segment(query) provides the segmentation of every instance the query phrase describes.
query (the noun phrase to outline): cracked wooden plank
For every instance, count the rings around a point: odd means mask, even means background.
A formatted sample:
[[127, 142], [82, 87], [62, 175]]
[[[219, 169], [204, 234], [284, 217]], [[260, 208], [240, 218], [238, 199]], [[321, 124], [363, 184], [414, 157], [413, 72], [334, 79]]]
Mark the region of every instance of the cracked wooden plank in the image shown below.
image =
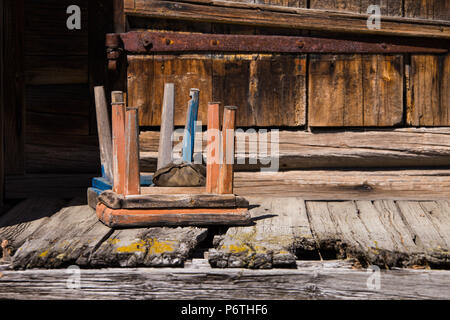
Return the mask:
[[15, 206], [6, 213], [0, 217], [0, 240], [8, 240], [9, 242], [8, 248], [12, 250], [13, 253], [42, 225], [46, 223], [56, 213], [63, 207], [66, 202], [62, 199], [42, 198], [31, 198], [21, 202]]
[[90, 255], [111, 231], [99, 221], [94, 211], [88, 205], [80, 205], [83, 201], [76, 199], [49, 219], [38, 228], [17, 251], [13, 258], [13, 268], [17, 269], [44, 268], [58, 268], [67, 266], [73, 264], [84, 266], [88, 264]]
[[208, 230], [204, 228], [187, 227], [183, 228], [147, 228], [116, 230], [104, 241], [92, 255], [89, 260], [89, 264], [94, 267], [138, 267], [142, 266], [151, 267], [182, 267], [184, 263], [189, 257], [198, 244], [206, 238]]
[[307, 251], [316, 249], [309, 226], [304, 201], [297, 198], [249, 198], [250, 205], [257, 203], [258, 207], [251, 209], [250, 213], [255, 222], [254, 226], [239, 228], [229, 228], [225, 235], [216, 237], [214, 241], [214, 248], [209, 251], [208, 259], [212, 266], [222, 268], [229, 267], [234, 268], [239, 267], [254, 268], [291, 267], [295, 266], [296, 252], [299, 249]]
[[[367, 281], [371, 273], [366, 270], [353, 270], [343, 267], [336, 267], [340, 263], [313, 261], [306, 266], [299, 265], [298, 269], [253, 270], [237, 269], [210, 269], [204, 261], [201, 265], [185, 268], [157, 268], [121, 269], [81, 270], [80, 290], [67, 289], [67, 280], [72, 275], [65, 270], [49, 270], [3, 271], [3, 275], [0, 279], [0, 299], [112, 299], [116, 300], [133, 299], [172, 299], [176, 300], [237, 299], [253, 299], [257, 300], [270, 299], [289, 300], [296, 299], [448, 299], [450, 295], [449, 277], [450, 271], [410, 270], [397, 270], [381, 271], [379, 290], [368, 288]], [[166, 317], [173, 318], [179, 317], [179, 308], [166, 310]]]
[[[315, 132], [280, 130], [278, 134], [278, 143], [279, 166], [283, 169], [338, 168], [388, 167], [409, 167], [450, 166], [450, 142], [448, 138], [450, 133], [450, 128], [397, 128], [393, 129], [340, 130], [324, 131], [313, 130]], [[273, 150], [269, 143], [274, 140], [274, 132], [246, 132], [236, 131], [236, 142], [237, 146], [235, 155], [236, 159], [235, 167], [236, 171], [256, 170], [264, 166], [258, 161], [256, 154], [249, 154], [250, 150], [258, 150], [258, 141], [268, 141], [268, 155]], [[145, 131], [140, 133], [141, 167], [143, 171], [156, 171], [156, 166], [159, 142], [159, 131]], [[207, 138], [197, 142], [206, 151]], [[173, 156], [178, 156], [175, 150]], [[174, 142], [175, 146], [179, 142]], [[251, 160], [256, 160], [252, 164]]]
[[[381, 200], [379, 201], [361, 201], [327, 202], [307, 201], [307, 209], [311, 224], [311, 228], [318, 245], [319, 251], [334, 255], [339, 258], [353, 258], [366, 265], [372, 264], [387, 268], [398, 267], [410, 267], [418, 265], [426, 266], [430, 264], [437, 267], [446, 267], [448, 263], [448, 249], [442, 241], [447, 225], [443, 220], [448, 218], [439, 205], [435, 201], [426, 202], [404, 201], [399, 202], [399, 209], [394, 201]], [[436, 228], [427, 216], [421, 204], [430, 206], [430, 210], [434, 210], [436, 222], [440, 221], [440, 227]], [[407, 211], [406, 215], [401, 213]]]
[[434, 222], [435, 218], [431, 219], [429, 212], [426, 208], [432, 206], [436, 209], [436, 205], [425, 202], [413, 201], [397, 201], [397, 204], [405, 222], [409, 227], [413, 235], [414, 242], [424, 251], [425, 258], [429, 264], [448, 267], [450, 264], [450, 254], [448, 245], [446, 243], [446, 236], [443, 235], [440, 227], [436, 226]]

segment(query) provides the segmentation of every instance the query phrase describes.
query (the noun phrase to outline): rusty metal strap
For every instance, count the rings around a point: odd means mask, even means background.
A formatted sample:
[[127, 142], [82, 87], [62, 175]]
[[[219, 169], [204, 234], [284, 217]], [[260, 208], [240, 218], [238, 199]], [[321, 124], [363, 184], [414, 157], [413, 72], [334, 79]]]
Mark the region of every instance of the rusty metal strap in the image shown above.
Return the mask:
[[312, 37], [257, 35], [200, 34], [191, 33], [142, 31], [134, 31], [126, 33], [107, 35], [107, 46], [114, 47], [122, 40], [125, 52], [140, 54], [164, 52], [168, 53], [197, 52], [228, 52], [283, 53], [373, 53], [385, 54], [396, 53], [433, 53], [440, 54], [448, 52], [448, 42], [426, 42], [422, 40], [401, 38], [378, 41], [374, 39], [354, 40]]

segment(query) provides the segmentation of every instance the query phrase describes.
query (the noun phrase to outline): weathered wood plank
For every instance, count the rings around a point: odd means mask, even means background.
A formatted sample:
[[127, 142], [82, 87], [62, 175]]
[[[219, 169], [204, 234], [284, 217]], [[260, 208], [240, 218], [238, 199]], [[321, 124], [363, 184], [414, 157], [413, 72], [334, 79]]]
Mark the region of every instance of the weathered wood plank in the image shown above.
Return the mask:
[[5, 198], [10, 199], [24, 199], [32, 197], [57, 197], [62, 198], [85, 197], [87, 188], [92, 186], [92, 178], [98, 176], [98, 173], [92, 174], [79, 173], [77, 174], [31, 174], [23, 176], [8, 176], [6, 179], [5, 194]]
[[37, 133], [72, 135], [89, 135], [89, 117], [85, 116], [60, 114], [42, 113], [28, 111], [26, 114], [26, 130], [27, 136]]
[[443, 239], [446, 245], [446, 248], [450, 248], [450, 207], [448, 201], [429, 201], [425, 202], [420, 202], [420, 204], [425, 211], [427, 212], [432, 224], [437, 230], [439, 234]]
[[27, 85], [39, 85], [62, 84], [87, 84], [89, 81], [89, 75], [88, 66], [89, 68], [88, 56], [73, 56], [67, 55], [65, 56], [53, 56], [51, 60], [45, 56], [26, 56], [25, 63], [25, 80]]
[[308, 223], [304, 201], [297, 198], [281, 198], [277, 199], [269, 198], [249, 198], [250, 204], [258, 206], [250, 210], [250, 214], [255, 221], [256, 225], [242, 228], [231, 228], [222, 236], [217, 236], [214, 240], [214, 249], [209, 249], [208, 258], [211, 265], [220, 268], [239, 268], [244, 267], [253, 269], [279, 267], [295, 267], [296, 254], [297, 250], [309, 251], [314, 250], [315, 246]]
[[[257, 300], [270, 299], [295, 300], [304, 299], [448, 299], [450, 293], [448, 283], [450, 271], [406, 270], [380, 271], [380, 290], [373, 290], [367, 286], [368, 270], [335, 269], [332, 262], [311, 262], [308, 266], [297, 269], [254, 270], [232, 269], [210, 269], [199, 266], [186, 269], [162, 268], [81, 270], [80, 290], [67, 289], [67, 280], [72, 275], [63, 270], [3, 271], [0, 280], [0, 298], [5, 299], [113, 299], [117, 300], [130, 299], [171, 299], [175, 300], [210, 299], [253, 299]], [[166, 310], [167, 315], [174, 318], [179, 316], [179, 309]]]
[[[220, 101], [224, 105], [235, 105], [239, 107], [237, 118], [237, 126], [294, 126], [303, 125], [305, 120], [306, 92], [306, 56], [288, 55], [195, 55], [185, 55], [181, 56], [129, 56], [130, 67], [129, 71], [130, 105], [141, 107], [140, 124], [148, 126], [161, 125], [161, 111], [164, 83], [174, 83], [177, 91], [175, 101], [175, 125], [183, 125], [186, 117], [186, 104], [189, 99], [188, 89], [197, 86], [200, 90], [200, 106], [198, 118], [203, 124], [207, 124], [207, 102], [212, 101]], [[295, 117], [290, 116], [291, 112]]]
[[110, 235], [111, 230], [98, 221], [97, 217], [92, 209], [85, 205], [80, 205], [83, 201], [75, 199], [67, 206], [54, 215], [33, 232], [26, 242], [18, 249], [13, 257], [12, 267], [16, 269], [28, 269], [44, 267], [45, 268], [57, 268], [69, 265], [76, 264], [81, 266], [88, 265], [90, 255], [104, 239]]
[[2, 85], [4, 90], [3, 129], [6, 134], [4, 137], [4, 154], [5, 174], [9, 175], [18, 174], [24, 174], [25, 170], [24, 165], [25, 118], [25, 93], [24, 60], [24, 0], [6, 0], [4, 3], [4, 23], [2, 31], [4, 35], [3, 43], [4, 47], [4, 77], [5, 81]]
[[309, 125], [314, 127], [323, 126], [393, 126], [401, 123], [403, 113], [402, 109], [403, 101], [403, 77], [402, 56], [387, 56], [375, 55], [371, 56], [359, 55], [346, 56], [342, 55], [311, 55], [310, 63], [309, 98]]
[[[235, 172], [235, 193], [241, 196], [303, 197], [308, 200], [393, 200], [401, 199], [408, 200], [441, 200], [448, 199], [450, 192], [450, 175], [449, 170], [414, 170], [368, 170], [362, 171], [340, 170], [316, 170], [273, 172]], [[39, 174], [24, 176], [11, 176], [6, 178], [6, 198], [25, 198], [34, 196], [69, 197], [85, 197], [86, 189], [91, 186], [91, 179], [98, 174]], [[158, 188], [142, 188], [142, 194], [158, 192]], [[186, 192], [204, 193], [206, 188], [191, 188]], [[168, 195], [171, 189], [175, 194], [180, 189], [166, 188]]]
[[186, 107], [189, 100], [189, 92], [190, 88], [196, 88], [200, 89], [200, 107], [198, 117], [205, 125], [207, 121], [207, 103], [212, 100], [211, 77], [211, 60], [206, 57], [190, 58], [189, 56], [185, 57], [163, 56], [145, 56], [143, 57], [131, 56], [128, 58], [129, 64], [128, 76], [129, 97], [129, 106], [140, 107], [140, 125], [149, 126], [160, 125], [161, 121], [161, 111], [163, 100], [163, 91], [165, 83], [174, 83], [176, 92], [175, 97], [175, 103], [174, 124], [178, 126], [184, 126], [186, 118]]
[[27, 86], [26, 91], [26, 110], [31, 112], [44, 113], [74, 115], [85, 116], [89, 116], [89, 103], [90, 105], [89, 88], [87, 85], [72, 85], [57, 85]]
[[0, 240], [8, 240], [10, 248], [15, 252], [18, 248], [22, 246], [29, 237], [41, 226], [49, 221], [49, 219], [61, 209], [66, 202], [63, 200], [55, 198], [31, 198], [21, 202], [0, 217]]
[[[348, 131], [344, 130], [324, 131], [315, 130], [311, 132], [295, 131], [278, 131], [278, 152], [273, 151], [275, 157], [278, 153], [279, 167], [283, 169], [330, 168], [341, 168], [348, 167], [352, 168], [373, 167], [428, 167], [449, 166], [450, 144], [448, 138], [450, 130], [443, 128], [419, 128], [401, 128], [385, 130], [358, 130]], [[254, 132], [242, 132], [236, 131], [236, 155], [235, 170], [258, 170], [262, 165], [258, 158], [258, 142], [266, 140], [268, 144], [266, 155], [270, 156], [272, 151], [272, 133]], [[140, 134], [141, 158], [141, 167], [143, 171], [155, 172], [158, 146], [159, 132], [155, 131], [145, 131]], [[203, 140], [203, 150], [206, 150], [206, 136]], [[177, 155], [175, 148], [173, 154], [176, 159]]]
[[228, 195], [204, 194], [190, 195], [192, 194], [178, 194], [174, 195], [162, 194], [163, 193], [152, 195], [131, 195], [125, 196], [117, 194], [111, 191], [104, 191], [99, 197], [99, 201], [101, 202], [111, 209], [142, 209], [189, 208], [243, 208], [248, 207], [248, 201], [241, 197], [232, 194]]
[[[351, 258], [356, 259], [364, 265], [376, 265], [389, 268], [396, 267], [411, 267], [417, 265], [426, 265], [430, 264], [446, 268], [448, 264], [448, 258], [445, 254], [446, 249], [442, 247], [443, 254], [439, 255], [435, 253], [434, 244], [429, 241], [423, 244], [416, 243], [421, 240], [411, 231], [413, 227], [408, 221], [418, 219], [422, 215], [419, 211], [411, 212], [409, 220], [403, 219], [394, 202], [384, 201], [377, 201], [374, 205], [371, 201], [321, 202], [307, 201], [307, 209], [311, 224], [311, 229], [319, 247], [319, 252], [324, 251], [328, 254], [332, 253], [340, 258]], [[428, 238], [432, 235], [436, 236], [434, 228], [430, 225], [422, 225]], [[402, 201], [401, 207], [414, 205], [414, 201]]]
[[418, 170], [372, 171], [323, 171], [309, 170], [305, 171], [267, 172], [262, 173], [248, 172], [236, 172], [235, 177], [235, 193], [245, 197], [251, 196], [296, 197], [302, 197], [308, 200], [375, 200], [379, 199], [432, 200], [448, 199], [450, 192], [450, 176], [447, 170], [438, 171]]
[[182, 266], [199, 243], [206, 238], [208, 230], [199, 228], [188, 227], [184, 228], [160, 228], [136, 229], [116, 230], [105, 240], [91, 256], [89, 260], [90, 265], [96, 267], [135, 267], [139, 266], [154, 267], [167, 267]]
[[413, 235], [413, 240], [424, 252], [425, 257], [428, 263], [432, 265], [438, 264], [436, 265], [448, 264], [449, 258], [449, 249], [444, 238], [429, 216], [429, 211], [424, 209], [420, 202], [412, 201], [397, 201], [398, 206], [404, 220], [408, 225]]
[[[25, 0], [25, 53], [28, 55], [63, 55], [67, 54], [76, 55], [88, 55], [88, 0], [60, 0], [62, 1], [46, 0], [37, 2], [32, 0]], [[78, 5], [81, 10], [81, 29], [69, 30], [66, 26], [66, 21], [69, 16], [66, 12], [69, 5]]]
[[101, 203], [96, 206], [97, 216], [103, 223], [111, 228], [133, 228], [187, 226], [237, 226], [247, 225], [251, 224], [250, 217], [246, 208], [195, 208], [141, 209], [110, 209]]
[[408, 76], [409, 82], [407, 93], [407, 124], [415, 126], [450, 126], [450, 83], [449, 79], [450, 69], [450, 54], [440, 56], [426, 55], [412, 55], [411, 59], [411, 63], [409, 68], [410, 72]]
[[[422, 37], [435, 37], [450, 38], [450, 28], [447, 22], [420, 21], [419, 19], [407, 19], [399, 17], [384, 17], [382, 29], [367, 29], [367, 14], [340, 12], [333, 12], [315, 9], [293, 8], [257, 4], [221, 1], [209, 1], [205, 4], [199, 3], [185, 3], [166, 1], [143, 1], [133, 9], [126, 9], [125, 13], [131, 16], [140, 16], [166, 18], [177, 18], [186, 20], [225, 23], [231, 23], [256, 26], [277, 27], [351, 33]], [[339, 3], [345, 4], [344, 0]]]
[[450, 21], [450, 5], [448, 1], [442, 0], [423, 0], [419, 1], [413, 0], [404, 0], [405, 13], [405, 17], [419, 18], [437, 20]]
[[98, 141], [97, 137], [93, 136], [65, 135], [59, 135], [51, 132], [46, 134], [40, 133], [36, 133], [28, 135], [25, 147], [25, 160], [27, 173], [31, 174], [40, 173], [84, 173], [89, 172], [96, 173], [100, 173], [100, 163]]
[[306, 55], [228, 55], [221, 59], [213, 59], [213, 97], [215, 101], [220, 101], [225, 105], [235, 105], [239, 107], [237, 118], [237, 126], [297, 126], [305, 124], [306, 93]]
[[[4, 133], [4, 107], [5, 101], [4, 84], [6, 77], [4, 76], [5, 72], [5, 67], [4, 54], [3, 50], [0, 50], [0, 80], [2, 84], [0, 86], [0, 132]], [[0, 139], [0, 208], [4, 209], [3, 208], [4, 204], [4, 178], [5, 174], [4, 157], [4, 139]], [[2, 29], [0, 33], [0, 42], [3, 48], [5, 34], [4, 33], [4, 4], [3, 0], [0, 4], [0, 25]]]

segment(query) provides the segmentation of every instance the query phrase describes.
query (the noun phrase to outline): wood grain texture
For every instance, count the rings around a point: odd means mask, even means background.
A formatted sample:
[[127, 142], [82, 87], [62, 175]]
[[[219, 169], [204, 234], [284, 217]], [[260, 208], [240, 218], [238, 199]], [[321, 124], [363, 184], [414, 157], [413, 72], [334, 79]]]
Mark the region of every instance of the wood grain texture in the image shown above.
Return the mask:
[[23, 245], [37, 229], [49, 221], [53, 215], [57, 213], [66, 203], [64, 200], [55, 198], [29, 198], [29, 199], [22, 201], [16, 205], [5, 214], [0, 217], [0, 239], [9, 241], [9, 245], [13, 252], [13, 253]]
[[138, 112], [138, 108], [128, 108], [127, 106], [125, 114], [125, 167], [124, 190], [124, 195], [136, 195], [140, 194], [140, 176], [139, 153], [139, 135]]
[[176, 88], [175, 109], [175, 125], [183, 126], [186, 115], [186, 105], [189, 98], [189, 87], [199, 88], [201, 92], [198, 118], [203, 124], [207, 124], [207, 105], [209, 101], [219, 101], [224, 105], [238, 105], [240, 109], [237, 119], [237, 126], [297, 126], [305, 124], [306, 88], [306, 55], [213, 55], [199, 55], [193, 56], [185, 55], [183, 56], [132, 56], [128, 58], [130, 64], [128, 78], [130, 105], [139, 107], [141, 111], [140, 124], [146, 126], [158, 126], [161, 122], [161, 111], [164, 83], [174, 83]]
[[[44, 55], [46, 56], [72, 54], [70, 55], [88, 55], [88, 32], [89, 28], [88, 21], [88, 0], [64, 0], [60, 1], [50, 0], [45, 0], [37, 2], [32, 0], [25, 0], [25, 51], [27, 55]], [[81, 11], [81, 29], [69, 30], [66, 26], [66, 22], [69, 16], [66, 12], [69, 5], [76, 5], [80, 7]]]
[[426, 19], [437, 20], [450, 21], [450, 5], [448, 1], [442, 0], [422, 0], [418, 1], [412, 0], [404, 0], [405, 13], [405, 17], [420, 18]]
[[222, 128], [221, 151], [221, 159], [219, 171], [218, 188], [218, 194], [232, 194], [234, 185], [234, 172], [233, 168], [235, 156], [234, 154], [235, 148], [235, 128], [237, 107], [233, 106], [225, 106], [224, 111]]
[[67, 55], [63, 56], [53, 56], [51, 60], [45, 56], [26, 56], [25, 63], [25, 79], [27, 85], [40, 85], [63, 84], [87, 84], [89, 81], [88, 69], [89, 65], [87, 56], [74, 56]]
[[166, 83], [164, 89], [164, 95], [163, 104], [162, 108], [160, 137], [158, 149], [158, 155], [157, 170], [169, 164], [172, 160], [172, 137], [174, 129], [174, 120], [175, 92], [175, 88], [173, 83]]
[[368, 200], [391, 199], [420, 200], [443, 200], [449, 197], [450, 191], [450, 179], [447, 170], [428, 170], [356, 171], [330, 171], [309, 170], [305, 171], [267, 172], [262, 173], [248, 172], [235, 172], [235, 193], [245, 197], [254, 196], [267, 196], [300, 197], [313, 200]]
[[219, 103], [209, 103], [208, 106], [207, 138], [207, 157], [206, 188], [206, 192], [211, 193], [218, 193], [218, 183], [220, 167], [220, 138], [221, 136], [219, 119], [220, 119], [219, 111], [220, 107]]
[[74, 135], [65, 135], [57, 134], [53, 131], [46, 133], [35, 133], [28, 136], [25, 147], [25, 159], [26, 169], [28, 174], [45, 173], [91, 173], [98, 176], [101, 175], [98, 138], [94, 136]]
[[34, 197], [57, 197], [62, 198], [85, 197], [87, 188], [92, 186], [92, 178], [100, 175], [99, 173], [93, 174], [80, 173], [74, 174], [62, 173], [60, 174], [29, 174], [22, 176], [10, 176], [6, 178], [5, 189], [5, 198], [10, 199], [24, 199]]
[[163, 209], [186, 208], [244, 208], [248, 207], [248, 201], [241, 197], [234, 195], [200, 194], [164, 194], [160, 187], [161, 193], [152, 195], [136, 195], [122, 196], [110, 191], [104, 191], [99, 197], [99, 201], [111, 209]]
[[427, 55], [412, 55], [411, 58], [410, 72], [408, 76], [409, 82], [407, 93], [407, 124], [414, 126], [446, 126], [450, 125], [450, 83], [449, 79], [450, 69], [450, 54], [441, 56]]
[[350, 56], [336, 55], [311, 55], [310, 64], [309, 93], [309, 110], [308, 121], [309, 125], [314, 127], [325, 126], [394, 126], [402, 123], [403, 111], [403, 61], [402, 56], [387, 56], [375, 55], [371, 56], [355, 55]]
[[105, 90], [103, 86], [99, 86], [94, 88], [96, 111], [97, 129], [99, 140], [100, 156], [102, 168], [102, 176], [112, 183], [113, 180], [112, 145], [111, 124], [109, 118], [108, 105], [106, 97]]
[[3, 129], [6, 134], [4, 137], [4, 161], [5, 166], [4, 170], [6, 175], [24, 174], [25, 169], [24, 164], [25, 118], [25, 82], [24, 73], [26, 69], [24, 65], [24, 0], [8, 0], [4, 2], [4, 29], [1, 30], [4, 34], [4, 48], [9, 48], [4, 50], [4, 76], [5, 82], [2, 82], [4, 95], [3, 124]]
[[239, 114], [237, 118], [237, 126], [297, 126], [305, 124], [306, 90], [306, 55], [226, 55], [225, 59], [213, 60], [213, 97], [215, 101], [220, 101], [225, 105], [239, 105]]
[[[2, 84], [0, 86], [0, 132], [4, 133], [4, 110], [5, 98], [4, 87], [3, 85], [5, 81], [5, 65], [4, 54], [3, 50], [0, 50], [0, 80]], [[4, 166], [4, 139], [0, 139], [0, 207], [3, 208], [4, 194], [4, 177], [5, 173]], [[3, 48], [5, 34], [4, 33], [5, 28], [4, 25], [4, 5], [3, 0], [0, 4], [0, 25], [2, 29], [0, 33], [0, 42]]]
[[89, 88], [87, 84], [73, 85], [70, 84], [66, 85], [39, 85], [35, 86], [28, 85], [26, 88], [26, 109], [28, 112], [56, 114], [75, 115], [88, 117], [90, 112], [90, 105]]
[[125, 137], [125, 116], [126, 100], [123, 93], [119, 91], [112, 92], [112, 138], [113, 160], [113, 191], [120, 194], [124, 194], [126, 175], [126, 155], [125, 144], [126, 146]]
[[[427, 241], [427, 236], [411, 232], [413, 225], [402, 213], [405, 205], [414, 206], [414, 201], [398, 201], [398, 202], [382, 200], [373, 202], [367, 201], [321, 202], [307, 201], [307, 211], [310, 219], [312, 232], [316, 240], [320, 252], [328, 253], [333, 251], [337, 258], [356, 259], [364, 264], [373, 264], [386, 267], [409, 267], [417, 265], [447, 265], [448, 253], [445, 253], [445, 249], [438, 253], [434, 252], [435, 248], [431, 242], [421, 245], [419, 241]], [[416, 210], [410, 215], [411, 220], [420, 219], [423, 214]], [[435, 233], [431, 225], [423, 225], [423, 228], [428, 235]], [[435, 239], [440, 236], [435, 234]], [[443, 248], [447, 248], [444, 244]]]
[[32, 234], [27, 242], [19, 248], [14, 256], [12, 265], [14, 269], [51, 268], [59, 268], [64, 266], [76, 264], [82, 266], [87, 265], [90, 255], [97, 247], [110, 233], [110, 229], [99, 222], [93, 210], [89, 207], [85, 205], [80, 205], [80, 200], [75, 199], [56, 214], [49, 220], [44, 223]]
[[[288, 269], [260, 270], [230, 269], [210, 269], [203, 260], [195, 261], [189, 267], [181, 269], [167, 268], [142, 268], [87, 270], [81, 270], [80, 290], [67, 289], [67, 270], [49, 270], [3, 271], [3, 275], [0, 279], [1, 292], [0, 297], [4, 299], [70, 299], [74, 300], [89, 299], [107, 300], [142, 299], [168, 299], [181, 301], [194, 299], [201, 300], [213, 299], [220, 300], [238, 299], [243, 300], [251, 299], [258, 300], [271, 299], [287, 300], [320, 299], [380, 299], [384, 300], [399, 299], [447, 299], [450, 294], [447, 283], [450, 271], [410, 270], [401, 270], [381, 271], [381, 290], [372, 290], [367, 288], [368, 270], [353, 270], [335, 261], [313, 262], [302, 262], [297, 270]], [[168, 317], [176, 317], [179, 313], [180, 308], [174, 308], [166, 311]]]
[[239, 226], [251, 224], [250, 217], [246, 208], [191, 208], [169, 209], [163, 208], [151, 209], [147, 208], [133, 209], [111, 209], [106, 207], [103, 203], [99, 203], [96, 208], [97, 215], [100, 221], [111, 228], [142, 228], [146, 227], [187, 226]]
[[98, 248], [90, 257], [90, 265], [96, 267], [137, 267], [141, 266], [150, 267], [172, 267], [176, 266], [181, 267], [188, 258], [198, 243], [205, 239], [208, 231], [203, 228], [187, 227], [185, 228], [157, 228], [117, 230], [112, 233]]
[[[134, 9], [125, 9], [126, 13], [131, 16], [140, 16], [179, 19], [202, 22], [230, 23], [254, 26], [277, 27], [317, 30], [321, 31], [402, 36], [425, 37], [435, 37], [450, 38], [450, 30], [447, 22], [441, 21], [437, 22], [412, 20], [396, 17], [383, 17], [383, 27], [379, 29], [367, 29], [367, 14], [359, 14], [361, 6], [359, 6], [360, 1], [339, 1], [338, 4], [347, 10], [351, 10], [353, 12], [333, 12], [316, 9], [293, 8], [258, 4], [221, 1], [208, 1], [208, 3], [196, 3], [161, 1], [143, 1], [136, 4]], [[388, 1], [394, 5], [393, 10], [388, 9], [387, 13], [392, 12], [398, 15], [399, 9], [395, 1]], [[333, 0], [331, 8], [335, 11], [336, 7]], [[319, 1], [325, 3], [330, 5], [330, 1]], [[319, 3], [315, 0], [312, 4]]]
[[[331, 131], [315, 130], [311, 132], [280, 130], [278, 136], [278, 152], [272, 148], [271, 143], [274, 139], [272, 133], [256, 132], [244, 132], [236, 131], [236, 159], [234, 168], [238, 171], [249, 170], [259, 170], [263, 166], [258, 155], [258, 141], [268, 141], [268, 155], [278, 156], [279, 166], [282, 169], [333, 168], [395, 167], [409, 168], [407, 167], [449, 166], [450, 144], [448, 140], [450, 129], [444, 128], [399, 128], [397, 129], [335, 130]], [[158, 131], [143, 131], [140, 136], [141, 154], [141, 170], [151, 172], [155, 171], [159, 135]], [[203, 150], [206, 149], [206, 137], [203, 141]]]
[[250, 214], [255, 221], [255, 225], [241, 228], [230, 228], [224, 235], [218, 236], [214, 239], [214, 248], [209, 250], [208, 259], [211, 266], [219, 268], [240, 268], [263, 269], [281, 267], [296, 267], [296, 252], [300, 248], [305, 251], [315, 250], [315, 243], [310, 230], [304, 200], [297, 198], [249, 198], [250, 204], [258, 206], [250, 210]]
[[[414, 243], [423, 250], [424, 257], [431, 265], [440, 263], [444, 260], [448, 259], [449, 255], [447, 240], [445, 233], [439, 226], [434, 224], [438, 217], [432, 219], [429, 217], [433, 215], [433, 211], [430, 207], [431, 204], [437, 212], [438, 210], [436, 205], [428, 202], [402, 201], [398, 201], [397, 204], [403, 218], [408, 225], [413, 236]], [[439, 214], [442, 217], [446, 216], [448, 212], [443, 212]]]

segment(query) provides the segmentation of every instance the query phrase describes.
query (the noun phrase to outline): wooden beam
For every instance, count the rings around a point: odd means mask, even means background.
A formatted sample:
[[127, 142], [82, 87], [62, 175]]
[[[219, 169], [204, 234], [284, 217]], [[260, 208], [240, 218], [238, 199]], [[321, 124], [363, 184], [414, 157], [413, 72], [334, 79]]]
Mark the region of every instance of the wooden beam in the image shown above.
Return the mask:
[[[407, 200], [435, 200], [448, 199], [450, 195], [450, 169], [394, 170], [380, 170], [312, 170], [277, 172], [239, 172], [235, 173], [235, 193], [243, 197], [254, 196], [283, 197], [300, 197], [313, 200], [369, 200], [384, 199]], [[6, 198], [13, 199], [21, 199], [31, 197], [59, 197], [64, 198], [77, 196], [86, 197], [86, 189], [91, 186], [91, 181], [95, 174], [38, 174], [34, 175], [6, 177]], [[201, 194], [206, 192], [205, 187], [197, 188], [183, 188], [185, 194]], [[161, 194], [160, 188], [154, 187], [142, 188], [142, 194]], [[180, 194], [180, 188], [164, 188], [165, 194]]]
[[[274, 150], [274, 160], [278, 156], [280, 170], [322, 168], [340, 168], [395, 167], [399, 168], [418, 167], [435, 167], [450, 166], [450, 128], [408, 128], [373, 130], [316, 130], [312, 132], [300, 131], [279, 131], [278, 138], [278, 153]], [[258, 170], [263, 166], [258, 156], [258, 142], [264, 139], [268, 142], [268, 157], [272, 151], [272, 133], [242, 132], [236, 131], [236, 159], [235, 170], [239, 171], [248, 170]], [[140, 140], [141, 150], [141, 170], [152, 172], [156, 169], [156, 160], [159, 132], [141, 132]], [[206, 157], [207, 140], [205, 136], [203, 143], [204, 156]], [[174, 150], [179, 150], [179, 144]], [[251, 150], [255, 150], [252, 155]]]
[[114, 27], [114, 31], [117, 33], [121, 33], [126, 31], [127, 26], [126, 21], [126, 17], [124, 13], [124, 1], [122, 0], [113, 0], [113, 11]]
[[295, 196], [310, 200], [366, 200], [389, 199], [420, 200], [444, 200], [450, 198], [450, 170], [431, 169], [429, 170], [366, 170], [362, 171], [350, 170], [314, 170], [258, 173], [252, 172], [241, 172], [235, 174], [235, 193], [245, 197], [252, 196], [291, 197]]
[[396, 17], [382, 17], [382, 29], [367, 29], [368, 14], [336, 12], [314, 9], [290, 8], [260, 4], [244, 3], [212, 0], [205, 2], [200, 0], [198, 3], [174, 1], [138, 1], [134, 9], [126, 8], [125, 13], [130, 16], [139, 16], [161, 18], [177, 19], [218, 23], [237, 24], [270, 27], [304, 29], [320, 31], [380, 35], [437, 38], [450, 39], [450, 23], [446, 21], [431, 21], [427, 20]]
[[[380, 299], [384, 300], [399, 299], [447, 299], [450, 294], [447, 281], [450, 276], [450, 270], [381, 270], [381, 290], [374, 290], [366, 285], [372, 270], [361, 269], [355, 271], [346, 261], [297, 261], [297, 269], [252, 270], [234, 269], [218, 269], [210, 268], [206, 261], [197, 259], [186, 263], [186, 268], [153, 268], [83, 269], [79, 290], [67, 290], [68, 273], [66, 269], [52, 270], [2, 271], [0, 297], [4, 299], [33, 299], [37, 297], [45, 299], [119, 299], [153, 299], [192, 300], [193, 296], [203, 298], [222, 300], [236, 299], [245, 300], [250, 297], [257, 300], [270, 300], [281, 296], [283, 300], [328, 299]], [[108, 262], [107, 257], [115, 256], [122, 243], [131, 244], [136, 243], [136, 233], [128, 230], [117, 230], [114, 234], [128, 234], [118, 245], [112, 236], [103, 255], [106, 259], [102, 263]], [[139, 252], [132, 254], [120, 254], [121, 259], [116, 262], [117, 267], [142, 261], [149, 255]], [[169, 318], [176, 318], [185, 302], [181, 301], [178, 308], [164, 310]], [[152, 261], [157, 259], [161, 255], [157, 255]], [[176, 252], [183, 251], [177, 247]]]

